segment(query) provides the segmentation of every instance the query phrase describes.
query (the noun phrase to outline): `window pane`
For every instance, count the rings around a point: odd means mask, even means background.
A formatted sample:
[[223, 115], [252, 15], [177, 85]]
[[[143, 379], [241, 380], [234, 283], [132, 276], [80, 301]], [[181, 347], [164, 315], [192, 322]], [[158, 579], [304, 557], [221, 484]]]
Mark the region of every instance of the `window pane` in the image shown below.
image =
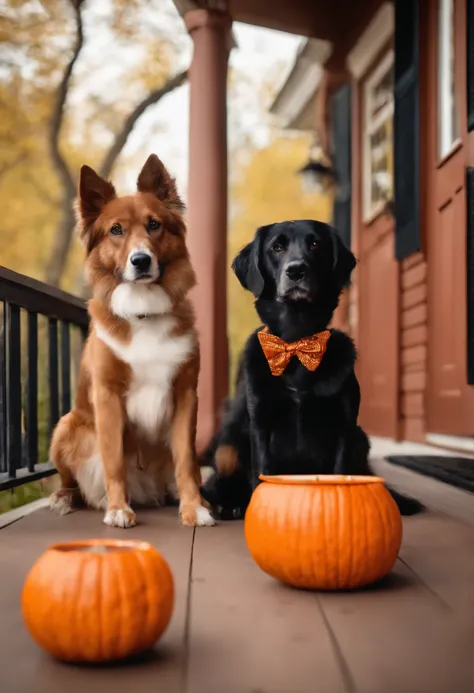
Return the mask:
[[371, 207], [374, 208], [391, 199], [393, 190], [393, 126], [391, 114], [376, 131], [371, 135], [370, 142], [371, 174]]
[[366, 117], [364, 138], [365, 142], [364, 163], [365, 186], [364, 216], [367, 218], [382, 210], [386, 202], [392, 199], [393, 195], [393, 105], [394, 97], [393, 52], [386, 55], [368, 78], [365, 87], [365, 111]]
[[453, 145], [459, 136], [458, 117], [455, 93], [454, 20], [454, 13], [453, 0], [439, 0], [438, 57], [438, 140], [439, 156], [442, 157], [449, 153]]
[[371, 118], [375, 119], [380, 112], [393, 101], [393, 70], [391, 66], [383, 75], [374, 85], [371, 97]]

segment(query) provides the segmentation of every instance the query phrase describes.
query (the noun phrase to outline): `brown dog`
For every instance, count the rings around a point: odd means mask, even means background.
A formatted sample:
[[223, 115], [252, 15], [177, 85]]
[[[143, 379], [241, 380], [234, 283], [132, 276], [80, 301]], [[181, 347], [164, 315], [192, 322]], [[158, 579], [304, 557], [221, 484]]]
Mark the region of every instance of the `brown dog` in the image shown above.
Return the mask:
[[117, 197], [114, 187], [86, 166], [82, 167], [77, 205], [78, 230], [87, 250], [86, 271], [93, 290], [93, 297], [89, 304], [91, 331], [85, 346], [79, 374], [76, 408], [61, 419], [53, 435], [50, 456], [61, 476], [61, 488], [51, 498], [51, 508], [62, 515], [72, 511], [78, 491], [89, 506], [105, 509], [104, 523], [126, 528], [135, 525], [137, 519], [128, 501], [140, 504], [162, 503], [167, 492], [179, 495], [181, 519], [184, 525], [211, 525], [215, 522], [199, 495], [200, 473], [195, 454], [195, 438], [199, 352], [193, 311], [187, 295], [196, 282], [185, 241], [184, 206], [177, 192], [175, 182], [157, 157], [151, 154], [139, 176], [136, 195]]

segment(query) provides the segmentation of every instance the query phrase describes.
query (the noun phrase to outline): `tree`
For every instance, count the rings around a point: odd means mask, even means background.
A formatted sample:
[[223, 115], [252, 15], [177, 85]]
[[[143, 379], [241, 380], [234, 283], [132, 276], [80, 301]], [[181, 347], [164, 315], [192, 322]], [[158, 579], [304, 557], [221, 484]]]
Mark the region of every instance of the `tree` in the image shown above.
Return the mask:
[[[329, 222], [332, 211], [332, 200], [329, 195], [305, 194], [301, 193], [301, 182], [296, 172], [308, 157], [309, 138], [302, 136], [295, 137], [289, 136], [283, 137], [274, 131], [270, 145], [252, 152], [248, 160], [235, 175], [235, 182], [231, 190], [233, 203], [228, 246], [229, 264], [240, 249], [251, 240], [256, 230], [259, 226], [286, 219], [309, 218]], [[237, 361], [248, 336], [259, 324], [259, 320], [253, 305], [253, 297], [241, 287], [231, 271], [228, 280], [228, 300], [229, 312], [228, 325], [230, 349], [232, 384], [235, 376]]]
[[[45, 225], [45, 246], [41, 252], [35, 246], [42, 271], [40, 277], [53, 284], [64, 283], [65, 268], [70, 264], [74, 222], [72, 205], [76, 191], [76, 170], [85, 159], [92, 162], [104, 177], [109, 177], [123, 151], [136, 123], [145, 111], [183, 83], [187, 76], [179, 58], [180, 37], [176, 17], [167, 0], [112, 0], [102, 3], [93, 3], [86, 0], [44, 0], [19, 5], [18, 0], [9, 0], [2, 13], [0, 31], [2, 63], [8, 67], [0, 76], [0, 142], [3, 136], [10, 144], [0, 152], [0, 177], [6, 186], [0, 193], [0, 202], [10, 187], [24, 198], [35, 197], [35, 206], [28, 206], [31, 215], [37, 218], [39, 208], [49, 208], [50, 217]], [[12, 204], [9, 196], [11, 229], [2, 229], [2, 250], [18, 259], [14, 248], [18, 245], [16, 228], [23, 213]], [[44, 156], [48, 155], [52, 166], [45, 165]]]

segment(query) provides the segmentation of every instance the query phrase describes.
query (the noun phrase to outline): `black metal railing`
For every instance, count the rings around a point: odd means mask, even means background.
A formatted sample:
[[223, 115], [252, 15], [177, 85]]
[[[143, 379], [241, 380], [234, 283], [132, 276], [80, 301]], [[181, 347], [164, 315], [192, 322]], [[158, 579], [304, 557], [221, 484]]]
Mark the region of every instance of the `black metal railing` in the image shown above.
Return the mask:
[[[73, 395], [73, 378], [80, 351], [88, 328], [88, 317], [85, 303], [80, 299], [55, 288], [9, 270], [0, 266], [0, 491], [48, 476], [56, 472], [47, 459], [47, 447], [50, 435], [60, 416], [70, 411]], [[71, 349], [71, 331], [75, 336], [75, 348]]]

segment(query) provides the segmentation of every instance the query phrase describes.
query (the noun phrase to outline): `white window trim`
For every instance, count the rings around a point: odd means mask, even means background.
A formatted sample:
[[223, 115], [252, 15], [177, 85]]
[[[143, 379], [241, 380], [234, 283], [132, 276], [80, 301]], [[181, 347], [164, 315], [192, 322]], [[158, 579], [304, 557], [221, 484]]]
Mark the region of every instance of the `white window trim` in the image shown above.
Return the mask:
[[383, 49], [393, 35], [394, 31], [394, 8], [392, 2], [384, 2], [360, 37], [353, 48], [349, 53], [346, 61], [348, 69], [352, 77], [357, 80], [361, 79], [366, 73], [377, 56]]
[[370, 95], [374, 86], [380, 79], [394, 64], [394, 51], [390, 49], [379, 64], [370, 75], [364, 84], [363, 92], [364, 106], [363, 133], [363, 222], [368, 223], [378, 216], [383, 210], [386, 203], [382, 201], [373, 207], [370, 206], [371, 190], [370, 145], [370, 137], [377, 128], [388, 118], [393, 116], [394, 108], [394, 103], [393, 101], [382, 108], [375, 119], [370, 120], [371, 104]]

